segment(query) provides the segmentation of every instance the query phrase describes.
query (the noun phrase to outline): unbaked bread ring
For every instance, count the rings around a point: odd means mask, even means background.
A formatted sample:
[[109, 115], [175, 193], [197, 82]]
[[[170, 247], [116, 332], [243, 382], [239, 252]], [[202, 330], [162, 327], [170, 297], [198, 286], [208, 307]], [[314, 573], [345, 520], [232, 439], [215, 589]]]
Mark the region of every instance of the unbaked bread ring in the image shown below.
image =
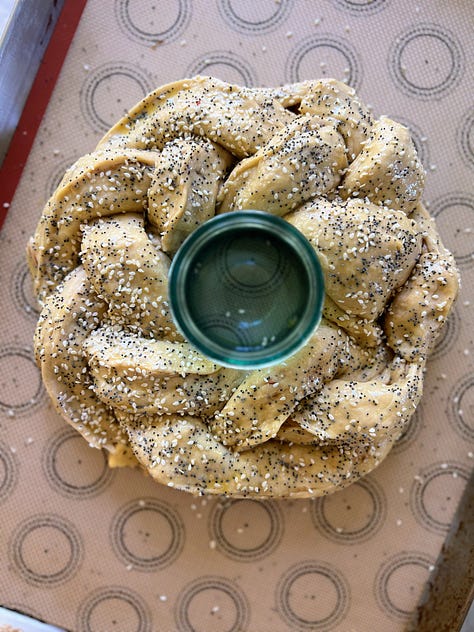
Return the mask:
[[[275, 88], [243, 88], [209, 77], [195, 77], [164, 86], [147, 96], [107, 133], [94, 152], [78, 160], [67, 172], [45, 208], [28, 249], [28, 259], [42, 311], [35, 334], [35, 353], [47, 391], [61, 414], [94, 447], [107, 449], [111, 466], [137, 463], [160, 483], [196, 494], [265, 497], [312, 497], [343, 488], [372, 470], [383, 460], [405, 428], [420, 399], [426, 362], [456, 297], [460, 280], [453, 257], [443, 246], [434, 222], [421, 203], [425, 176], [407, 128], [382, 116], [378, 121], [350, 88], [334, 80], [309, 81]], [[168, 267], [185, 237], [216, 214], [255, 207], [282, 216], [306, 236], [321, 260], [327, 291], [321, 324], [304, 348], [277, 366], [250, 371], [225, 368], [202, 356], [179, 334], [168, 306]]]

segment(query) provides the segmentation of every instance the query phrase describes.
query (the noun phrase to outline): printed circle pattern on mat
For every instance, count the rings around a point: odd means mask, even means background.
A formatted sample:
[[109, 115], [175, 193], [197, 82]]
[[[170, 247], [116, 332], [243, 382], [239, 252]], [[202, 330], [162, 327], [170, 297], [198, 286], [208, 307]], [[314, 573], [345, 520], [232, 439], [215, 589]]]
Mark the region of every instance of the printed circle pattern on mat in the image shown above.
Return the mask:
[[83, 441], [81, 435], [72, 428], [67, 428], [57, 433], [47, 442], [43, 451], [42, 460], [43, 471], [48, 484], [56, 491], [63, 495], [77, 499], [93, 497], [101, 493], [113, 479], [114, 471], [108, 467], [107, 460], [104, 452], [100, 450], [91, 450]]
[[348, 582], [340, 572], [328, 564], [308, 561], [291, 567], [284, 574], [278, 583], [276, 599], [278, 611], [281, 617], [288, 625], [290, 630], [329, 630], [342, 622], [347, 614], [350, 601], [350, 591]]
[[426, 554], [415, 552], [403, 552], [394, 556], [383, 564], [378, 571], [375, 580], [375, 593], [377, 604], [381, 610], [385, 612], [393, 619], [404, 621], [409, 621], [417, 605], [419, 596], [428, 579], [430, 573], [434, 568], [432, 560]]
[[15, 527], [9, 550], [11, 563], [18, 572], [28, 583], [41, 587], [56, 586], [70, 580], [78, 570], [83, 558], [83, 546], [80, 534], [74, 525], [62, 517], [54, 514], [37, 514], [27, 519]]
[[461, 46], [454, 35], [442, 26], [435, 24], [419, 24], [410, 28], [396, 37], [389, 54], [389, 69], [392, 77], [396, 84], [406, 93], [413, 96], [429, 99], [447, 95], [459, 83], [464, 71], [464, 54]]
[[211, 75], [225, 81], [232, 83], [241, 84], [250, 87], [255, 86], [258, 82], [256, 74], [254, 70], [250, 65], [247, 60], [232, 52], [216, 50], [207, 53], [198, 58], [190, 65], [186, 71], [186, 76], [203, 75]]
[[[259, 298], [270, 297], [266, 311], [271, 309], [274, 293], [287, 283], [292, 270], [288, 258], [282, 255], [281, 251], [275, 244], [267, 247], [265, 262], [266, 267], [264, 274], [257, 274], [249, 275], [243, 279], [235, 274], [236, 264], [236, 252], [240, 252], [237, 244], [245, 242], [245, 240], [234, 239], [221, 248], [219, 254], [218, 266], [224, 289], [230, 289], [232, 293], [246, 298], [249, 294], [258, 296]], [[254, 257], [259, 264], [259, 258], [257, 253]]]
[[354, 15], [359, 15], [364, 16], [375, 13], [384, 9], [388, 4], [389, 0], [332, 0], [333, 5], [349, 11]]
[[467, 111], [467, 112], [462, 119], [458, 129], [458, 133], [457, 134], [460, 151], [467, 165], [473, 168], [474, 164], [474, 106]]
[[40, 373], [35, 362], [31, 351], [20, 347], [5, 347], [0, 349], [0, 411], [12, 416], [30, 411], [43, 401], [44, 390]]
[[55, 165], [45, 182], [45, 194], [47, 198], [51, 197], [70, 168], [70, 167], [74, 165], [78, 157], [73, 157], [65, 158]]
[[436, 199], [430, 207], [430, 212], [435, 219], [440, 233], [443, 237], [443, 241], [448, 249], [452, 252], [458, 265], [462, 267], [470, 267], [474, 262], [474, 258], [473, 239], [465, 239], [464, 228], [460, 227], [467, 227], [469, 231], [473, 225], [474, 217], [474, 196], [468, 193], [460, 192], [449, 193]]
[[460, 332], [461, 321], [457, 310], [455, 306], [451, 311], [449, 315], [433, 350], [429, 358], [429, 362], [445, 355], [455, 346]]
[[314, 79], [315, 74], [322, 78], [334, 78], [343, 81], [356, 90], [360, 87], [362, 76], [362, 67], [359, 55], [350, 43], [343, 39], [328, 35], [312, 36], [305, 38], [291, 51], [286, 63], [285, 77], [288, 82], [297, 82], [309, 79]]
[[207, 315], [203, 317], [201, 316], [197, 322], [198, 325], [204, 332], [209, 331], [213, 335], [222, 335], [228, 342], [232, 341], [233, 346], [248, 346], [252, 343], [247, 331], [238, 329], [238, 325], [239, 321], [235, 318], [218, 315]]
[[224, 630], [228, 632], [242, 632], [248, 628], [250, 617], [250, 611], [247, 597], [235, 583], [224, 577], [209, 576], [195, 580], [186, 586], [178, 597], [175, 608], [175, 621], [180, 632], [220, 632]]
[[120, 586], [107, 586], [88, 595], [79, 608], [77, 616], [76, 632], [103, 632], [104, 630], [118, 632], [152, 632], [153, 628], [151, 614], [148, 606], [139, 594], [127, 588]]
[[113, 548], [118, 557], [127, 565], [142, 571], [154, 571], [158, 569], [163, 569], [175, 561], [183, 549], [185, 536], [183, 523], [181, 517], [171, 506], [154, 498], [146, 498], [131, 501], [116, 514], [113, 520], [110, 533]]
[[18, 479], [18, 462], [16, 457], [5, 443], [0, 442], [0, 503], [7, 499], [14, 489]]
[[219, 10], [222, 17], [234, 30], [249, 35], [258, 35], [272, 31], [282, 24], [286, 19], [294, 4], [294, 0], [284, 0], [277, 3], [273, 0], [261, 0], [257, 3], [252, 0], [219, 0], [218, 5]]
[[470, 442], [474, 442], [474, 424], [473, 420], [474, 400], [474, 375], [469, 373], [456, 384], [449, 397], [447, 411], [448, 416], [458, 434], [466, 440]]
[[423, 420], [423, 409], [422, 404], [419, 403], [414, 413], [411, 417], [402, 434], [394, 444], [391, 451], [391, 454], [398, 454], [404, 452], [408, 447], [412, 445], [417, 438], [420, 432]]
[[256, 500], [242, 499], [224, 504], [216, 504], [210, 516], [210, 529], [211, 537], [216, 543], [217, 548], [228, 557], [236, 560], [253, 562], [270, 554], [279, 546], [283, 532], [283, 520], [281, 512], [277, 504], [270, 501], [261, 502]]
[[192, 15], [192, 0], [172, 0], [167, 3], [166, 11], [161, 5], [163, 0], [115, 0], [115, 15], [121, 31], [132, 40], [143, 45], [154, 47], [164, 43], [168, 43], [176, 39], [186, 30]]
[[439, 534], [444, 534], [448, 533], [458, 503], [465, 485], [469, 480], [469, 471], [464, 466], [454, 463], [437, 463], [421, 471], [415, 479], [410, 495], [410, 505], [417, 522], [430, 531]]
[[[152, 88], [150, 80], [146, 73], [137, 66], [124, 62], [112, 62], [99, 67], [90, 73], [83, 85], [80, 92], [80, 102], [83, 115], [86, 121], [96, 130], [105, 133], [136, 103], [140, 101]], [[123, 94], [127, 97], [122, 100]]]
[[33, 290], [33, 282], [26, 262], [23, 256], [12, 273], [10, 284], [10, 292], [13, 303], [20, 313], [29, 317], [33, 318], [36, 322], [39, 316], [40, 312]]
[[336, 494], [316, 499], [311, 502], [311, 508], [313, 521], [317, 529], [327, 538], [343, 544], [354, 544], [368, 540], [378, 531], [385, 522], [386, 512], [386, 500], [382, 489], [373, 478], [364, 478]]

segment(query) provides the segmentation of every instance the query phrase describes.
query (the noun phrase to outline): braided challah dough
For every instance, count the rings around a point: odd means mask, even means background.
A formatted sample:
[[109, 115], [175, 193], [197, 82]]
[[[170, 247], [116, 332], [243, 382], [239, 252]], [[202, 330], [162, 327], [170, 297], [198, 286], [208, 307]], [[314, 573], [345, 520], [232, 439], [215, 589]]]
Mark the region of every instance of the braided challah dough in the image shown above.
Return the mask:
[[[27, 254], [42, 311], [35, 334], [35, 353], [47, 391], [61, 414], [95, 447], [107, 449], [111, 466], [139, 463], [159, 483], [195, 493], [266, 497], [323, 495], [346, 486], [377, 467], [403, 432], [420, 399], [426, 362], [457, 294], [459, 279], [453, 257], [442, 245], [434, 223], [421, 203], [425, 176], [407, 128], [387, 118], [376, 120], [349, 87], [334, 80], [309, 81], [274, 89], [237, 87], [209, 77], [197, 77], [167, 85], [150, 94], [108, 132], [94, 152], [79, 159], [67, 172], [45, 208]], [[177, 331], [168, 306], [168, 271], [171, 259], [189, 233], [216, 214], [255, 207], [284, 217], [309, 239], [323, 266], [327, 294], [321, 323], [304, 348], [279, 365], [252, 371], [225, 368], [200, 355]]]

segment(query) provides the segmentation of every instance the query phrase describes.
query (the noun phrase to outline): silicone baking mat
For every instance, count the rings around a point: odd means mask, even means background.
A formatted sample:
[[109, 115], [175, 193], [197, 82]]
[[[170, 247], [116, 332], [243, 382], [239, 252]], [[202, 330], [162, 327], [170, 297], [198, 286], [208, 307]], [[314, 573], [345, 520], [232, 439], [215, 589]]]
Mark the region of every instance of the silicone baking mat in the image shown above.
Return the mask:
[[[4, 605], [77, 632], [228, 631], [278, 632], [313, 630], [398, 632], [407, 628], [442, 547], [474, 462], [472, 330], [474, 197], [473, 193], [474, 137], [472, 26], [474, 15], [473, 3], [436, 0], [90, 0], [86, 5], [10, 206], [0, 235], [0, 602]], [[386, 114], [409, 126], [427, 173], [426, 197], [446, 244], [455, 255], [464, 281], [460, 297], [429, 364], [422, 403], [402, 438], [377, 471], [340, 493], [318, 500], [271, 501], [200, 499], [157, 485], [136, 470], [107, 470], [104, 456], [88, 445], [56, 415], [45, 394], [32, 355], [32, 337], [38, 313], [31, 289], [23, 250], [44, 205], [66, 168], [78, 157], [93, 149], [99, 138], [127, 109], [157, 85], [198, 73], [211, 74], [234, 83], [267, 86], [310, 78], [332, 76], [349, 82], [378, 115]], [[36, 103], [27, 103], [31, 116]]]

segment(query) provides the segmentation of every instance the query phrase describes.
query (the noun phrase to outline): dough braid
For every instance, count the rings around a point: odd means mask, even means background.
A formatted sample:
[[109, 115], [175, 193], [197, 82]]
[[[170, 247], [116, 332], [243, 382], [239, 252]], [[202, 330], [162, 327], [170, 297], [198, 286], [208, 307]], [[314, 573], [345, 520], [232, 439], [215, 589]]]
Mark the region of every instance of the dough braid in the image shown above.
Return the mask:
[[[94, 447], [107, 449], [111, 466], [138, 464], [160, 483], [197, 494], [223, 494], [242, 497], [318, 496], [343, 488], [377, 467], [403, 432], [422, 395], [423, 374], [427, 360], [456, 297], [460, 281], [453, 257], [442, 244], [433, 220], [422, 204], [424, 173], [407, 128], [382, 116], [378, 121], [349, 87], [332, 79], [302, 82], [275, 88], [244, 88], [204, 76], [171, 83], [149, 94], [102, 138], [95, 151], [79, 159], [67, 172], [44, 209], [26, 254], [42, 311], [35, 334], [35, 353], [45, 385], [58, 411]], [[177, 331], [168, 306], [168, 272], [171, 259], [188, 235], [215, 214], [257, 208], [283, 217], [305, 235], [320, 258], [327, 290], [322, 322], [303, 349], [278, 365], [253, 371], [224, 368], [199, 354]]]

